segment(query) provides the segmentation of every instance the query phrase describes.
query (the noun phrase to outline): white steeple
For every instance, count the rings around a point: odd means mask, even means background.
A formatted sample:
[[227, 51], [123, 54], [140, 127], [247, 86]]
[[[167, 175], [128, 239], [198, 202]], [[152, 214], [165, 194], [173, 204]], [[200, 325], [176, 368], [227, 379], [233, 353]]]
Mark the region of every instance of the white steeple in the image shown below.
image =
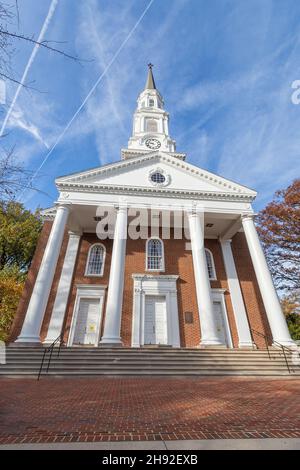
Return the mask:
[[169, 119], [169, 115], [164, 109], [164, 102], [162, 96], [156, 88], [152, 70], [153, 65], [148, 63], [148, 74], [145, 88], [140, 94], [137, 101], [137, 108], [134, 114], [133, 121], [133, 133], [128, 142], [128, 149], [122, 149], [122, 158], [130, 158], [138, 154], [145, 153], [156, 150], [175, 153], [176, 151], [176, 144], [174, 140], [170, 138], [168, 125]]

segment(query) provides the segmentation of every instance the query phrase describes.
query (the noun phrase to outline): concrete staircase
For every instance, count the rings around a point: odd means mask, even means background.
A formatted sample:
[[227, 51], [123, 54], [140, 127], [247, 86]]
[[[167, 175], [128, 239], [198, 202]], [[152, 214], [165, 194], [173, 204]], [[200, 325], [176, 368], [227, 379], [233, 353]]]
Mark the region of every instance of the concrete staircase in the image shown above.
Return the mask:
[[[62, 347], [59, 358], [57, 354], [58, 349], [54, 348], [48, 375], [46, 371], [49, 354], [46, 357], [42, 376], [101, 376], [105, 375], [116, 376], [228, 376], [300, 376], [300, 366], [293, 364], [291, 355], [287, 355], [291, 373], [289, 373], [282, 352], [277, 349], [270, 348], [271, 360], [266, 350], [201, 349], [181, 349], [165, 347], [149, 348], [118, 348]], [[23, 347], [9, 346], [6, 351], [6, 365], [0, 365], [0, 376], [37, 376], [40, 366], [44, 350], [42, 347]]]

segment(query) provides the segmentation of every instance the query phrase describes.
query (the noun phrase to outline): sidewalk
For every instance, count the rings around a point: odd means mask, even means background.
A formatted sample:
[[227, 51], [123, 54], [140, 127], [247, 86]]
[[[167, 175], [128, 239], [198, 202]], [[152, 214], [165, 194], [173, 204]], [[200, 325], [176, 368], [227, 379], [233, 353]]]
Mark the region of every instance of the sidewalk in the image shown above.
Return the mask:
[[0, 446], [0, 451], [3, 450], [102, 450], [100, 451], [128, 450], [132, 451], [137, 450], [158, 450], [162, 451], [169, 450], [256, 450], [300, 450], [300, 439], [295, 438], [287, 439], [267, 439], [227, 439], [205, 440], [188, 440], [166, 441], [153, 441], [115, 442], [71, 443], [65, 444], [61, 443], [39, 444], [24, 444], [4, 445]]

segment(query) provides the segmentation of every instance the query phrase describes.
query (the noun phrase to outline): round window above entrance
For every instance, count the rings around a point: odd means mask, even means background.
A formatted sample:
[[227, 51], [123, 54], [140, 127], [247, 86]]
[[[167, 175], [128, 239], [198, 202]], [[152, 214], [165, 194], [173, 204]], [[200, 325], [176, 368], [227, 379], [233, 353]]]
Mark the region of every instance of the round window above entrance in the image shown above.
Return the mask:
[[151, 175], [151, 181], [155, 183], [160, 184], [164, 183], [166, 179], [165, 178], [165, 177], [162, 173], [158, 172], [156, 172]]
[[153, 186], [167, 186], [170, 182], [170, 175], [167, 173], [161, 168], [156, 168], [149, 172], [149, 180]]

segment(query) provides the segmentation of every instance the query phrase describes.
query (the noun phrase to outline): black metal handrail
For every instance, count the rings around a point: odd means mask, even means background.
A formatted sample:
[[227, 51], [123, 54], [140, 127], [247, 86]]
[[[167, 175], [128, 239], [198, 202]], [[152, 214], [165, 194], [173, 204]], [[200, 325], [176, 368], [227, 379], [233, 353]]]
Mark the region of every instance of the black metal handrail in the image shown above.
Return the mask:
[[57, 357], [59, 357], [62, 344], [63, 340], [63, 334], [60, 334], [52, 343], [49, 347], [45, 348], [42, 359], [38, 375], [37, 380], [39, 380], [42, 373], [44, 363], [46, 356], [46, 354], [50, 353], [47, 366], [46, 372], [48, 373], [50, 365], [51, 360], [52, 358], [53, 350], [56, 344], [59, 342], [58, 352]]
[[[281, 348], [285, 361], [287, 368], [289, 373], [294, 372], [294, 369], [291, 369], [289, 365], [288, 360], [286, 353], [286, 351], [290, 354], [294, 354], [295, 350], [284, 345], [275, 340], [273, 340], [273, 344]], [[270, 348], [268, 343], [268, 339], [266, 335], [256, 330], [251, 328], [252, 335], [253, 337], [253, 333], [259, 336], [264, 338], [266, 346], [266, 348], [268, 352], [269, 359], [271, 359]], [[298, 351], [299, 356], [300, 358], [300, 354]]]

